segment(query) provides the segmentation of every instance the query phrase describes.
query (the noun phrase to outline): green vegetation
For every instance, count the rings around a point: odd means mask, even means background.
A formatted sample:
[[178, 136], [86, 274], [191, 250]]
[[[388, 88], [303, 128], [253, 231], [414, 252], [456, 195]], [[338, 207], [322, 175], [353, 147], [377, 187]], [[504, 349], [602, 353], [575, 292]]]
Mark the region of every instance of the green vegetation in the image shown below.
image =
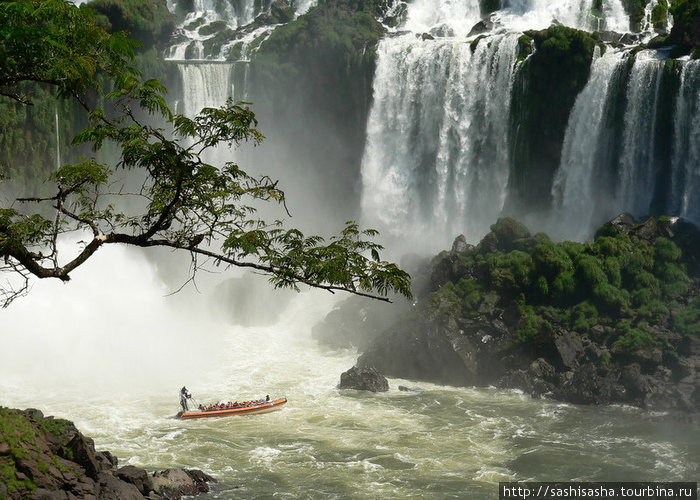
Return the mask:
[[675, 311], [672, 316], [672, 326], [676, 332], [686, 337], [700, 337], [700, 297], [695, 297], [686, 308]]
[[[683, 250], [670, 239], [657, 235], [650, 239], [643, 238], [634, 230], [627, 234], [603, 228], [592, 243], [553, 242], [542, 235], [529, 236], [528, 228], [511, 218], [501, 218], [479, 245], [459, 256], [462, 277], [448, 283], [433, 293], [430, 300], [443, 322], [454, 316], [479, 317], [494, 310], [483, 306], [486, 295], [497, 294], [499, 308], [493, 314], [516, 303], [520, 321], [515, 337], [522, 342], [546, 343], [551, 341], [557, 328], [571, 330], [587, 337], [596, 326], [611, 333], [608, 343], [617, 350], [636, 350], [655, 346], [667, 341], [654, 333], [670, 327], [681, 336], [695, 336], [699, 334], [700, 299], [688, 273]], [[638, 228], [663, 227], [664, 221], [651, 219]], [[689, 293], [696, 296], [684, 307], [678, 305], [688, 300]]]
[[667, 42], [678, 45], [672, 53], [673, 57], [689, 54], [695, 59], [700, 58], [700, 3], [695, 0], [672, 0], [669, 12], [673, 15], [674, 25]]
[[637, 32], [641, 31], [645, 12], [645, 7], [648, 0], [622, 0], [623, 7], [630, 18], [630, 27], [631, 31]]
[[[29, 276], [70, 280], [72, 271], [91, 258], [102, 245], [119, 243], [143, 247], [162, 246], [190, 253], [195, 274], [204, 259], [216, 265], [247, 267], [268, 275], [274, 287], [298, 288], [301, 283], [331, 291], [340, 290], [383, 300], [396, 292], [410, 297], [410, 277], [394, 264], [380, 260], [379, 245], [371, 241], [377, 231], [360, 229], [352, 220], [331, 240], [284, 228], [282, 221], [268, 222], [256, 217], [256, 206], [262, 202], [285, 203], [284, 194], [268, 176], [253, 177], [234, 163], [206, 164], [204, 153], [220, 144], [260, 143], [264, 137], [257, 129], [257, 119], [246, 103], [227, 102], [222, 108], [204, 108], [194, 119], [173, 113], [162, 96], [166, 89], [156, 80], [144, 80], [132, 63], [137, 43], [120, 33], [110, 34], [97, 25], [91, 11], [60, 0], [27, 0], [0, 2], [0, 98], [27, 105], [32, 97], [25, 90], [25, 83], [47, 84], [62, 97], [74, 99], [88, 125], [72, 142], [91, 147], [96, 153], [108, 144], [118, 152], [118, 161], [107, 166], [96, 155], [56, 169], [48, 178], [53, 194], [20, 198], [0, 204], [0, 270], [22, 281], [18, 287], [4, 280], [0, 300], [5, 306], [29, 290]], [[67, 263], [60, 258], [57, 242], [65, 233], [91, 234], [91, 240], [77, 250]], [[125, 171], [134, 172], [143, 179], [140, 192], [127, 192], [111, 184], [125, 177]], [[114, 195], [126, 198], [119, 209], [114, 204]], [[368, 20], [359, 14], [353, 18], [361, 25]]]
[[37, 487], [26, 475], [18, 479], [15, 461], [28, 458], [29, 454], [28, 448], [36, 445], [38, 435], [37, 430], [26, 418], [23, 414], [15, 410], [0, 407], [0, 443], [8, 443], [7, 453], [0, 453], [0, 482], [6, 486], [9, 493], [20, 491], [33, 492]]
[[656, 6], [652, 9], [651, 18], [652, 23], [655, 31], [660, 32], [665, 32], [668, 26], [668, 8], [669, 8], [667, 0], [659, 0]]
[[176, 20], [174, 15], [170, 13], [164, 0], [93, 0], [83, 5], [82, 9], [89, 9], [96, 13], [97, 24], [109, 32], [126, 31], [129, 36], [139, 41], [146, 48], [158, 47], [163, 48], [170, 38], [176, 26]]

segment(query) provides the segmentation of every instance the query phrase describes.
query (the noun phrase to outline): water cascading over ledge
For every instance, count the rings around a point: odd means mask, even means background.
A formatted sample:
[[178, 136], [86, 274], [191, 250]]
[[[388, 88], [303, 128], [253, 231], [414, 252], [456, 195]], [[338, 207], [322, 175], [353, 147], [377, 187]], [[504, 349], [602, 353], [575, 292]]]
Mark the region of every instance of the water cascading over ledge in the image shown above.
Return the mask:
[[[518, 34], [496, 36], [487, 44], [478, 44], [473, 51], [469, 44], [451, 41], [424, 43], [409, 34], [397, 39], [384, 40], [379, 46], [380, 62], [374, 80], [374, 105], [369, 118], [367, 143], [362, 169], [363, 181], [367, 187], [363, 197], [363, 212], [377, 223], [382, 231], [399, 236], [409, 227], [424, 237], [468, 231], [475, 235], [496, 218], [503, 207], [510, 165], [508, 147], [510, 98], [518, 46]], [[397, 93], [397, 80], [402, 87]]]
[[[630, 57], [630, 49], [613, 49], [600, 41], [607, 38], [618, 43], [633, 23], [619, 0], [600, 2], [561, 2], [553, 9], [550, 2], [501, 2], [505, 7], [480, 21], [479, 3], [441, 1], [437, 6], [419, 0], [409, 4], [404, 24], [380, 43], [362, 172], [364, 221], [418, 249], [444, 248], [460, 232], [472, 241], [479, 239], [499, 215], [516, 215], [537, 230], [552, 230], [557, 236], [580, 239], [591, 236], [591, 231], [607, 218], [626, 210], [640, 217], [651, 213], [692, 216], [692, 199], [697, 197], [697, 164], [692, 138], [698, 135], [694, 113], [697, 99], [687, 87], [694, 75], [691, 62], [664, 61], [665, 53], [653, 51]], [[652, 25], [651, 6], [636, 23], [650, 31], [623, 38], [627, 43], [647, 39], [664, 26]], [[595, 37], [585, 31], [596, 29], [610, 30]], [[576, 30], [555, 24], [563, 22]], [[466, 77], [456, 77], [464, 69]]]
[[274, 2], [270, 0], [196, 0], [192, 2], [173, 0], [168, 0], [168, 9], [178, 17], [179, 23], [169, 48], [166, 52], [166, 58], [176, 60], [224, 60], [233, 61], [249, 59], [250, 53], [262, 43], [276, 26], [285, 23], [302, 14], [315, 5], [317, 0], [302, 0], [295, 2]]
[[696, 207], [699, 195], [700, 157], [697, 143], [700, 132], [698, 113], [700, 106], [700, 64], [696, 61], [679, 61], [660, 58], [656, 52], [646, 51], [633, 55], [623, 51], [608, 53], [594, 63], [591, 79], [578, 98], [569, 120], [561, 163], [555, 177], [550, 231], [562, 238], [584, 239], [591, 236], [590, 229], [624, 210], [640, 217], [650, 214], [666, 214], [683, 216], [696, 223], [700, 222], [700, 213]]

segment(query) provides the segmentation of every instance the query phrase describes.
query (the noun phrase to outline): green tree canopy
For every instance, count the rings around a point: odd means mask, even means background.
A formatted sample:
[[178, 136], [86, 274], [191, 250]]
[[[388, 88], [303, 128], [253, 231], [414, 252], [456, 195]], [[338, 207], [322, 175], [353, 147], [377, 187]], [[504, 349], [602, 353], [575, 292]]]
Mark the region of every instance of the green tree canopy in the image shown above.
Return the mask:
[[[282, 221], [266, 222], [256, 215], [260, 202], [275, 202], [286, 208], [284, 193], [270, 177], [251, 175], [232, 162], [212, 166], [204, 154], [219, 145], [235, 146], [247, 141], [257, 144], [264, 139], [248, 104], [229, 101], [220, 108], [204, 108], [194, 119], [172, 112], [163, 97], [165, 90], [157, 80], [144, 80], [130, 64], [136, 44], [122, 33], [110, 34], [97, 26], [89, 9], [80, 9], [64, 0], [23, 0], [0, 2], [0, 95], [29, 104], [32, 97], [23, 91], [26, 81], [58, 87], [62, 96], [78, 99], [89, 116], [89, 126], [74, 139], [75, 144], [90, 144], [96, 152], [108, 142], [116, 145], [120, 159], [110, 167], [91, 157], [59, 168], [49, 177], [54, 189], [48, 196], [19, 197], [0, 204], [0, 272], [22, 277], [19, 287], [12, 279], [0, 282], [0, 302], [5, 306], [28, 290], [30, 276], [69, 281], [71, 272], [90, 258], [102, 245], [118, 243], [146, 247], [161, 246], [191, 253], [194, 273], [203, 264], [245, 267], [269, 275], [273, 286], [296, 288], [301, 284], [333, 291], [340, 290], [387, 301], [391, 292], [410, 296], [410, 277], [394, 264], [381, 260], [374, 230], [361, 230], [355, 222], [348, 222], [340, 234], [328, 240], [283, 227]], [[68, 233], [89, 234], [69, 258], [59, 254], [58, 241]], [[138, 190], [126, 191], [116, 174], [123, 170], [142, 180]], [[99, 81], [108, 82], [110, 88], [102, 90]]]

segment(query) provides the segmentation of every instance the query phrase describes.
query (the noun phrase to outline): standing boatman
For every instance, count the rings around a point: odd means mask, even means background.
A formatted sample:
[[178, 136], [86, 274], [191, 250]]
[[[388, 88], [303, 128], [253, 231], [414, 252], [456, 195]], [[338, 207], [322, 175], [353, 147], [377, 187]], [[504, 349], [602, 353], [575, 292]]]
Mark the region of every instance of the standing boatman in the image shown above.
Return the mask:
[[183, 411], [188, 411], [188, 407], [187, 400], [188, 399], [192, 398], [192, 394], [187, 390], [185, 386], [184, 385], [180, 391], [180, 402], [183, 409]]

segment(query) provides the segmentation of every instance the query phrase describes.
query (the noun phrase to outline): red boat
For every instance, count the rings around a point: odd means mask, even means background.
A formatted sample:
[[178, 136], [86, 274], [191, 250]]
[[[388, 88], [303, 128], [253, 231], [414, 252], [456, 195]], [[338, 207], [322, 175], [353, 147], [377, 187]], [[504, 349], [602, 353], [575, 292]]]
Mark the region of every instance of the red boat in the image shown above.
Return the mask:
[[220, 408], [191, 410], [178, 413], [178, 418], [183, 419], [192, 419], [240, 415], [256, 413], [265, 413], [277, 410], [287, 403], [286, 397], [274, 400], [263, 400], [253, 401], [246, 404], [228, 405], [222, 405]]

